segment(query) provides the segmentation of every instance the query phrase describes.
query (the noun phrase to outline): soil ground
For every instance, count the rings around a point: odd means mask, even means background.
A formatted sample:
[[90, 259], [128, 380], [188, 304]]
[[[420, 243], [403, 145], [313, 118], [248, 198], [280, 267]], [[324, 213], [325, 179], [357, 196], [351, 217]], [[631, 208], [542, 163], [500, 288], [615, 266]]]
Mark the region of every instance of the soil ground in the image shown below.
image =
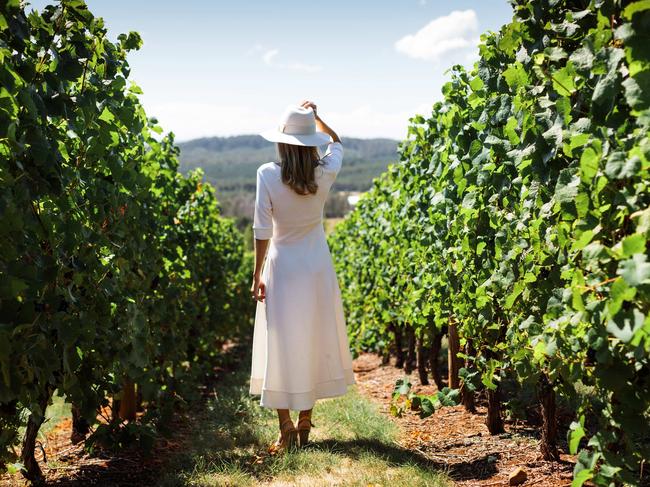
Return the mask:
[[441, 470], [447, 473], [457, 486], [471, 487], [508, 485], [509, 474], [517, 468], [521, 468], [527, 473], [527, 480], [522, 486], [552, 487], [571, 485], [574, 457], [562, 451], [561, 462], [546, 462], [539, 455], [539, 428], [522, 423], [505, 421], [506, 433], [495, 436], [490, 435], [485, 422], [487, 408], [479, 396], [477, 402], [477, 414], [467, 413], [463, 406], [441, 408], [428, 418], [421, 419], [417, 412], [406, 410], [402, 417], [394, 417], [389, 414], [392, 392], [398, 379], [407, 376], [412, 384], [412, 391], [419, 394], [434, 394], [437, 390], [436, 385], [421, 385], [417, 372], [406, 375], [403, 370], [394, 367], [394, 359], [388, 364], [382, 365], [380, 356], [366, 353], [361, 355], [353, 362], [360, 392], [379, 404], [382, 412], [398, 424], [402, 430], [401, 447], [420, 452], [423, 456], [436, 462]]
[[[37, 454], [49, 486], [256, 485], [415, 485], [478, 487], [508, 485], [508, 475], [516, 468], [522, 468], [528, 476], [523, 486], [570, 486], [574, 459], [563, 450], [560, 462], [545, 462], [539, 455], [538, 427], [519, 422], [505, 421], [506, 433], [492, 437], [485, 426], [485, 406], [479, 395], [476, 414], [467, 413], [462, 406], [442, 408], [423, 420], [408, 408], [400, 418], [390, 415], [391, 396], [397, 379], [405, 376], [404, 371], [395, 367], [393, 362], [384, 365], [376, 354], [364, 353], [354, 360], [356, 383], [345, 396], [319, 401], [314, 409], [313, 448], [312, 452], [290, 453], [281, 460], [266, 447], [277, 437], [277, 418], [272, 411], [260, 408], [255, 397], [247, 398], [250, 347], [234, 346], [230, 352], [234, 359], [215, 372], [215, 382], [206, 388], [206, 402], [176, 416], [170, 428], [171, 435], [157, 438], [151, 455], [144, 455], [135, 445], [117, 454], [100, 450], [89, 453], [83, 449], [83, 443], [73, 445], [70, 440], [71, 422], [65, 418], [48, 432]], [[420, 385], [417, 372], [408, 376], [417, 394], [434, 394], [436, 385]], [[4, 475], [0, 480], [0, 487], [27, 485], [19, 475]]]

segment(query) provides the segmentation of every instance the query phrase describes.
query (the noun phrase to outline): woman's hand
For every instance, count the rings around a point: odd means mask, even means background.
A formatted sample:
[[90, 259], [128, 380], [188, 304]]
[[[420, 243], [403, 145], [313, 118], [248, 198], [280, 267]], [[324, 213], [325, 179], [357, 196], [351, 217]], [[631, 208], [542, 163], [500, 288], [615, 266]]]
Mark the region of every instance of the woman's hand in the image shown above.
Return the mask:
[[300, 106], [306, 108], [312, 108], [315, 116], [317, 130], [326, 133], [332, 137], [333, 142], [341, 142], [339, 136], [318, 116], [317, 111], [317, 106], [312, 102], [308, 100], [304, 100]]
[[250, 290], [252, 299], [254, 299], [258, 301], [263, 302], [265, 298], [265, 284], [260, 278], [260, 276], [255, 276], [254, 274], [253, 278], [253, 282]]
[[306, 100], [304, 100], [301, 104], [300, 106], [306, 108], [312, 108], [315, 116], [317, 120], [319, 118], [317, 112], [317, 105], [310, 101]]

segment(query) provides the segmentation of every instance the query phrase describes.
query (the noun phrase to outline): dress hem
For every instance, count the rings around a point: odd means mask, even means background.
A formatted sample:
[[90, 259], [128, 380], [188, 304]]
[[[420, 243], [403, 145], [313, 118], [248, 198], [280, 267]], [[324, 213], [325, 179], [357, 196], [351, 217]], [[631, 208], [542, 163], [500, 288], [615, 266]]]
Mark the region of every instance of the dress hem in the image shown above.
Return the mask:
[[255, 378], [251, 377], [250, 384], [249, 393], [253, 395], [261, 395], [260, 406], [271, 409], [309, 410], [313, 407], [317, 399], [342, 396], [347, 393], [348, 385], [354, 385], [356, 382], [352, 369], [344, 369], [344, 376], [333, 380], [317, 383], [313, 390], [302, 392], [295, 392], [271, 390], [263, 387], [263, 378]]

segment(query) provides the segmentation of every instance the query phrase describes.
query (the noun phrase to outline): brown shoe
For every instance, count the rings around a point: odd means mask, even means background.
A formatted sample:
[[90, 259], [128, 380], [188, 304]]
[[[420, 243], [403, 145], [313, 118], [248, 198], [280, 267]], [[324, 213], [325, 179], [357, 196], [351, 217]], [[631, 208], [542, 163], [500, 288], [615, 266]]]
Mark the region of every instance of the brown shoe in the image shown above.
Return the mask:
[[297, 427], [297, 431], [299, 436], [300, 447], [307, 445], [310, 431], [312, 426], [315, 426], [311, 420], [311, 410], [310, 413], [304, 415], [300, 417], [298, 423]]
[[281, 452], [295, 449], [298, 445], [298, 432], [290, 418], [286, 418], [282, 423], [280, 429], [280, 434], [277, 440], [270, 448], [273, 452]]

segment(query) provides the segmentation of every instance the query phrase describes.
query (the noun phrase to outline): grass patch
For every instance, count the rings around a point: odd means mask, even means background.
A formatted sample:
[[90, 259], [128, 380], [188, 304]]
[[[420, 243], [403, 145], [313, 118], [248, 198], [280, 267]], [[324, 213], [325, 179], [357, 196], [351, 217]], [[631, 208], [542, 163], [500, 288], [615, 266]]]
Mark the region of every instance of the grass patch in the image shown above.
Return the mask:
[[[269, 456], [266, 449], [279, 435], [277, 412], [259, 406], [259, 397], [248, 395], [249, 361], [247, 357], [242, 362], [242, 367], [225, 378], [217, 391], [217, 395], [194, 415], [190, 432], [191, 446], [176, 456], [161, 477], [160, 484], [167, 487], [184, 485], [201, 486], [285, 486], [289, 485], [310, 486], [342, 485], [351, 486], [389, 485], [430, 486], [434, 487], [451, 485], [450, 481], [425, 459], [415, 453], [401, 448], [393, 442], [399, 433], [398, 427], [380, 412], [374, 403], [360, 395], [355, 386], [350, 386], [347, 395], [317, 401], [312, 416], [313, 426], [308, 447], [281, 455]], [[297, 412], [292, 412], [292, 419], [297, 419]]]
[[71, 417], [71, 404], [66, 402], [65, 401], [65, 396], [54, 395], [52, 398], [52, 404], [47, 407], [45, 416], [45, 420], [40, 429], [39, 434], [45, 435], [55, 427], [62, 420]]
[[[52, 404], [47, 406], [44, 421], [39, 430], [38, 435], [38, 439], [42, 442], [46, 442], [46, 435], [58, 425], [63, 420], [71, 417], [71, 404], [65, 402], [65, 396], [59, 396], [55, 393], [52, 397]], [[22, 440], [26, 430], [26, 426], [22, 425], [18, 431], [19, 438]], [[23, 411], [25, 423], [29, 416], [29, 411]]]

